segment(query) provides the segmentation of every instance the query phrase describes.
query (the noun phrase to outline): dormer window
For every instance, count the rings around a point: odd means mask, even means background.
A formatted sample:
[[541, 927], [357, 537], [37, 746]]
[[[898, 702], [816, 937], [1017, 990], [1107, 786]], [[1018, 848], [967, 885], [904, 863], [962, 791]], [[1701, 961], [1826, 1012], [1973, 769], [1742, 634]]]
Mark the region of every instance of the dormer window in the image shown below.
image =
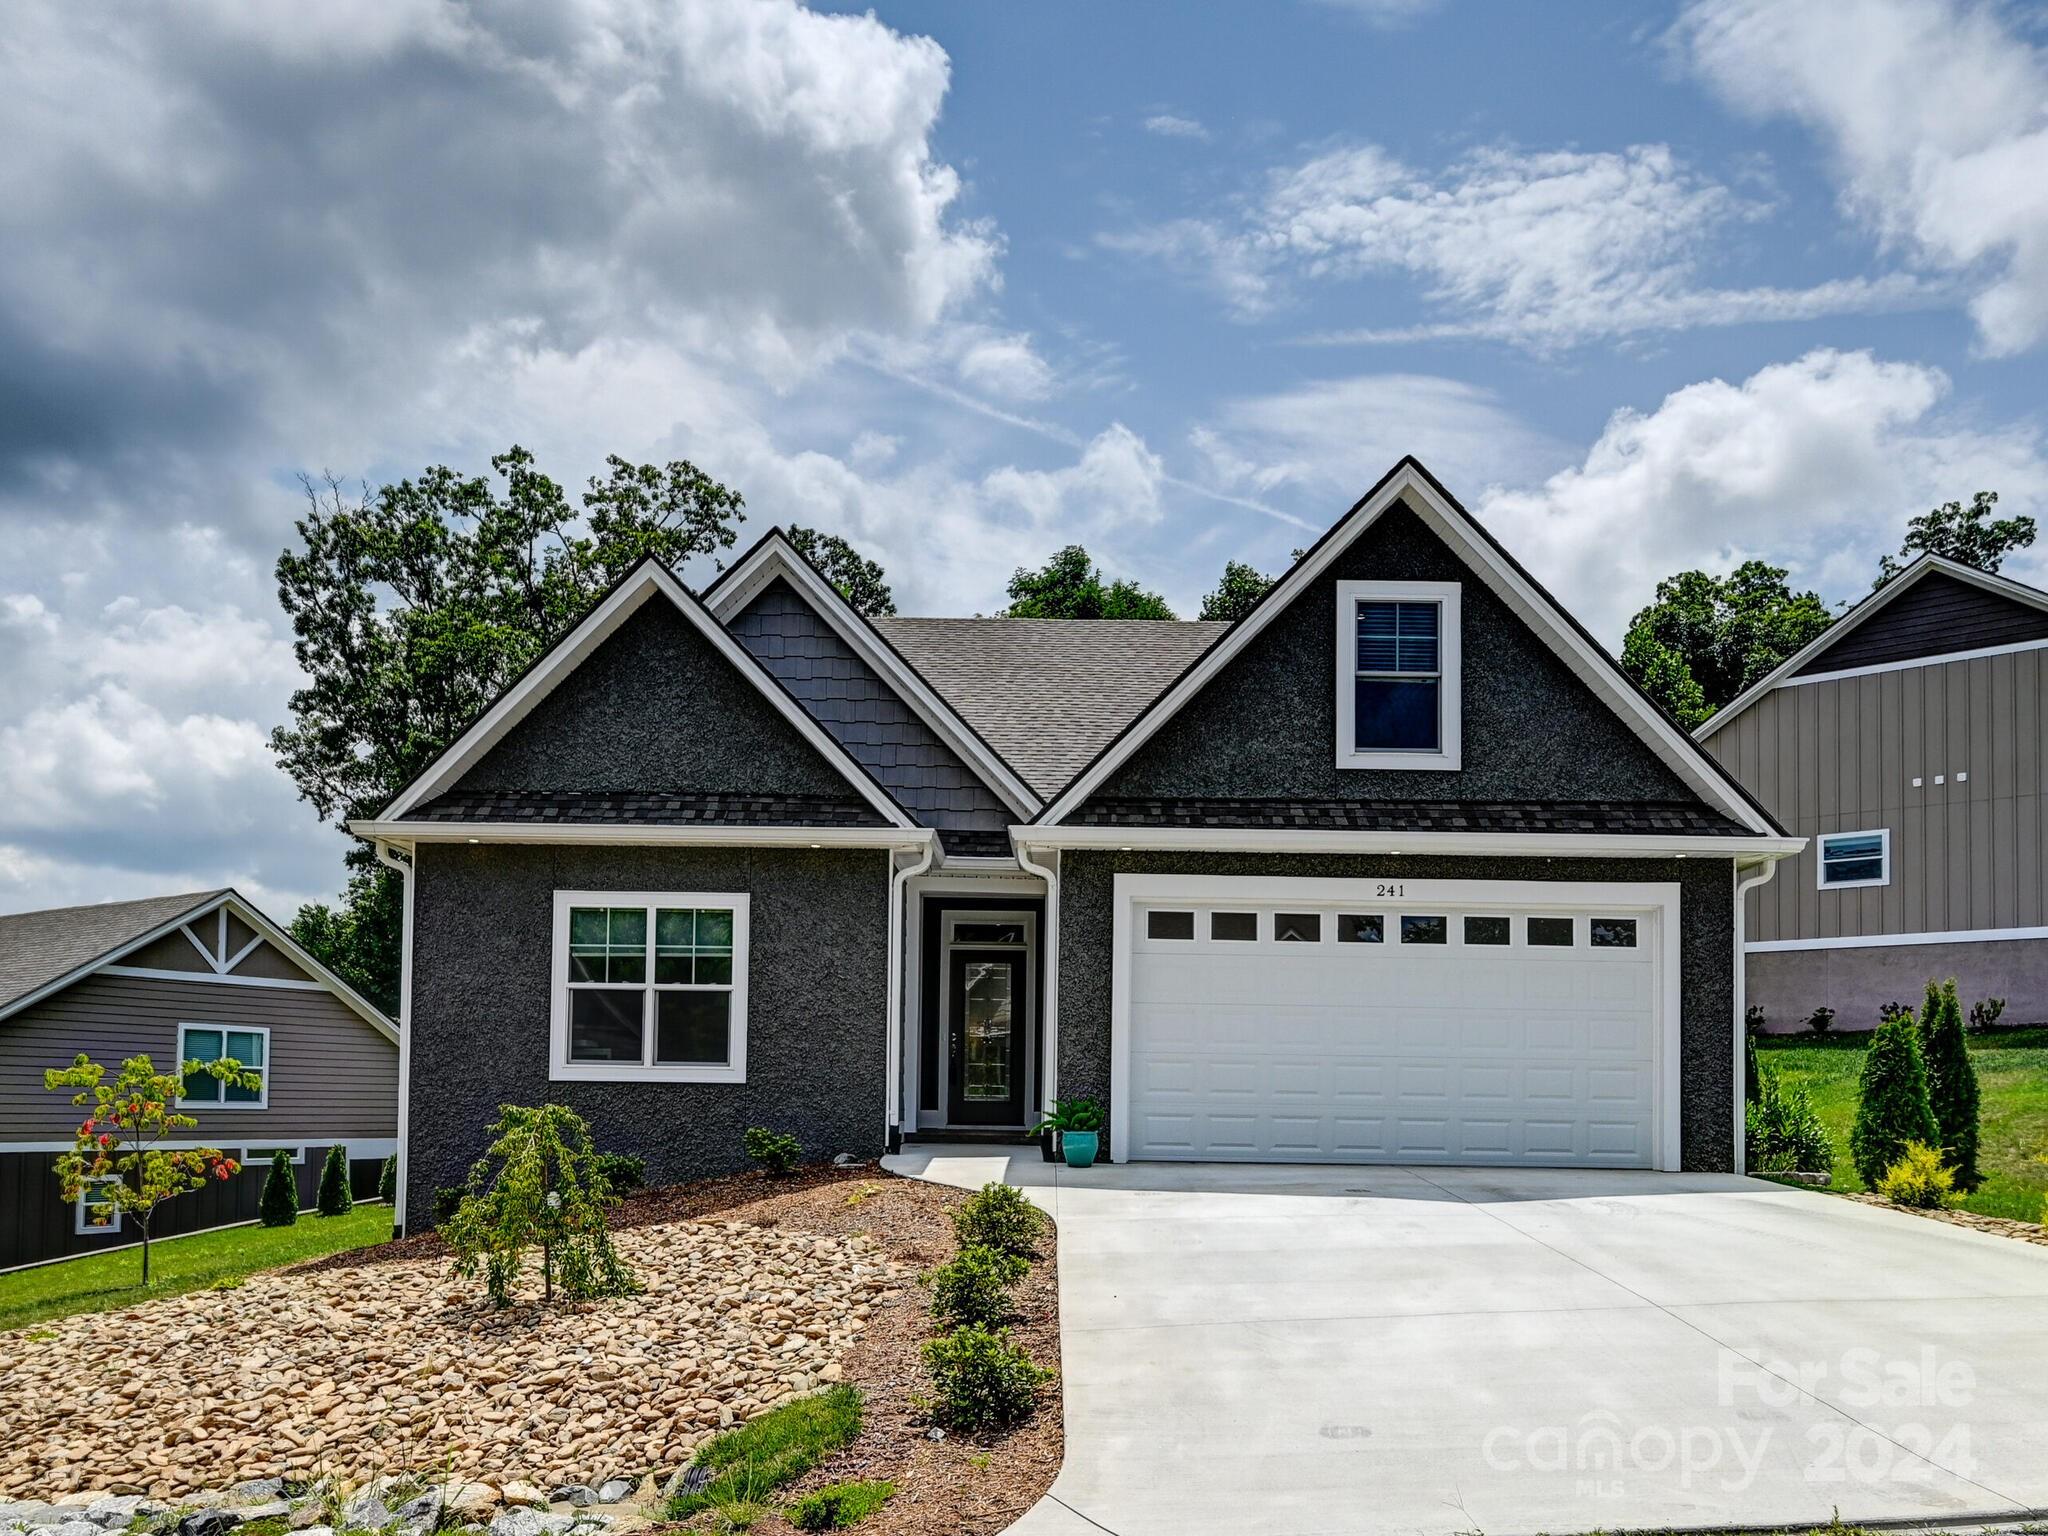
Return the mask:
[[1456, 770], [1460, 765], [1461, 725], [1459, 590], [1458, 583], [1346, 581], [1338, 583], [1337, 639], [1336, 764], [1339, 768]]

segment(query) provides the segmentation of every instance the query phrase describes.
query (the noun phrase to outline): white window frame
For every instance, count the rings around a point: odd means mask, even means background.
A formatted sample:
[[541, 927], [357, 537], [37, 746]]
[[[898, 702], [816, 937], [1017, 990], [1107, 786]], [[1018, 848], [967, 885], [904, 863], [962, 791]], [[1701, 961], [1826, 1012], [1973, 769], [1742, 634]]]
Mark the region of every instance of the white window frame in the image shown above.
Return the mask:
[[[642, 1081], [740, 1084], [746, 1081], [747, 1004], [750, 943], [749, 894], [729, 892], [558, 890], [555, 894], [550, 986], [551, 998], [550, 1080], [559, 1081]], [[643, 985], [643, 1058], [641, 1062], [571, 1062], [568, 1054], [570, 1037], [569, 986], [570, 910], [577, 907], [636, 907], [648, 908], [646, 981]], [[652, 999], [657, 990], [727, 990], [714, 986], [659, 986], [654, 982], [655, 908], [731, 910], [734, 919], [728, 1062], [721, 1064], [681, 1063], [655, 1064], [648, 1060], [655, 1036]]]
[[[181, 1082], [177, 1107], [203, 1113], [261, 1111], [268, 1108], [268, 1091], [271, 1084], [273, 1065], [271, 1031], [269, 1027], [206, 1021], [181, 1021], [178, 1026], [176, 1068]], [[183, 1096], [183, 1064], [188, 1058], [185, 1042], [187, 1032], [192, 1030], [215, 1031], [222, 1033], [224, 1054], [226, 1050], [226, 1036], [231, 1033], [262, 1035], [264, 1062], [258, 1072], [260, 1080], [257, 1100], [250, 1102], [229, 1102], [226, 1098], [226, 1085], [222, 1084], [222, 1096], [218, 1101], [190, 1100]]]
[[[275, 1152], [284, 1151], [291, 1154], [289, 1161], [294, 1165], [303, 1166], [306, 1161], [306, 1146], [281, 1143], [246, 1145], [240, 1148], [239, 1161], [245, 1169], [256, 1167], [270, 1167]], [[259, 1162], [258, 1153], [262, 1154]]]
[[[1889, 828], [1820, 833], [1815, 838], [1817, 890], [1836, 891], [1889, 886], [1891, 873]], [[1827, 880], [1827, 845], [1837, 839], [1872, 837], [1879, 838], [1881, 873], [1876, 879], [1831, 882]]]
[[[1455, 582], [1353, 580], [1336, 582], [1336, 720], [1335, 763], [1339, 769], [1374, 769], [1456, 771], [1462, 763], [1462, 716], [1460, 584]], [[1356, 748], [1357, 606], [1366, 601], [1415, 603], [1434, 602], [1439, 606], [1439, 748], [1433, 751]]]
[[92, 1237], [110, 1236], [121, 1232], [124, 1214], [117, 1206], [114, 1210], [111, 1222], [104, 1225], [91, 1225], [87, 1219], [87, 1193], [93, 1186], [123, 1182], [120, 1175], [104, 1175], [86, 1180], [74, 1204], [74, 1235]]

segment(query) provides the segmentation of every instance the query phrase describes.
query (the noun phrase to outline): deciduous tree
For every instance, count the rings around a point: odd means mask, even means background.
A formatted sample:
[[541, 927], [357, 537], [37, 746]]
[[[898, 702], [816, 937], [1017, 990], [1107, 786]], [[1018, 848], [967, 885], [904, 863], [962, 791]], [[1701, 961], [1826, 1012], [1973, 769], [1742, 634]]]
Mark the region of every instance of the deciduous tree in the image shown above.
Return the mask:
[[788, 530], [789, 542], [826, 577], [855, 611], [867, 617], [894, 615], [897, 609], [882, 565], [863, 555], [843, 537], [795, 525]]
[[1176, 617], [1163, 598], [1126, 578], [1107, 582], [1082, 545], [1071, 545], [1057, 552], [1044, 566], [1036, 570], [1018, 568], [1007, 586], [1011, 602], [1001, 616], [1020, 618], [1169, 620]]

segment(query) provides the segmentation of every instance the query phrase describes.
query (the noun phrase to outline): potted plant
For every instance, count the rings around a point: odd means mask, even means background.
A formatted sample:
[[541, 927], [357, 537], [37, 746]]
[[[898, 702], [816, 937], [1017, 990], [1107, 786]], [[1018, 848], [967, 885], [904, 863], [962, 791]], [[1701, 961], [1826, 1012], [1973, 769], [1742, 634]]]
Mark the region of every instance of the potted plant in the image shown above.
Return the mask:
[[[1085, 1167], [1092, 1163], [1099, 1147], [1099, 1133], [1104, 1123], [1104, 1115], [1098, 1102], [1090, 1098], [1054, 1099], [1052, 1108], [1033, 1129], [1032, 1134], [1038, 1138], [1045, 1162], [1055, 1162], [1064, 1153], [1070, 1166]], [[1085, 1153], [1080, 1142], [1069, 1141], [1070, 1137], [1085, 1137]]]

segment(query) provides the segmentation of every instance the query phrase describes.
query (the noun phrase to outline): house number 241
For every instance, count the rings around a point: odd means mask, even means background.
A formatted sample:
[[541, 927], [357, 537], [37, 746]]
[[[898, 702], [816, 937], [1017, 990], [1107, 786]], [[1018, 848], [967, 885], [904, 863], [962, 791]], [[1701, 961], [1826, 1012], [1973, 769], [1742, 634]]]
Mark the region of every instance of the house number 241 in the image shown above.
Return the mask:
[[1380, 882], [1375, 884], [1375, 894], [1379, 897], [1387, 897], [1400, 898], [1405, 895], [1405, 887], [1401, 884]]

